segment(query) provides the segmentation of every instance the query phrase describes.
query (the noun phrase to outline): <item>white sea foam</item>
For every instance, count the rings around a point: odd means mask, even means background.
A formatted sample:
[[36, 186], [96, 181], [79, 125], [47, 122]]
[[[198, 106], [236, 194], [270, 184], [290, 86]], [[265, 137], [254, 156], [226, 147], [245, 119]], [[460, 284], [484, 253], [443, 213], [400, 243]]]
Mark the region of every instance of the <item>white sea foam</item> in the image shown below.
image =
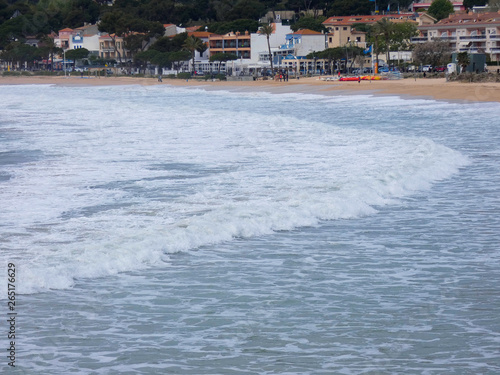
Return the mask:
[[[424, 137], [403, 137], [381, 132], [339, 126], [336, 117], [307, 122], [285, 109], [295, 100], [318, 101], [318, 95], [237, 94], [224, 92], [206, 93], [191, 89], [119, 87], [79, 88], [45, 87], [30, 88], [34, 96], [25, 96], [27, 88], [17, 87], [6, 100], [6, 110], [0, 118], [4, 127], [15, 117], [20, 123], [7, 125], [19, 131], [2, 142], [2, 149], [24, 152], [38, 150], [38, 159], [19, 165], [3, 165], [2, 170], [12, 176], [8, 181], [0, 181], [2, 247], [9, 258], [20, 262], [21, 292], [70, 287], [76, 278], [105, 276], [119, 272], [153, 266], [168, 259], [166, 254], [191, 250], [243, 237], [261, 236], [278, 231], [317, 225], [323, 220], [355, 218], [375, 214], [380, 206], [397, 203], [398, 199], [419, 190], [429, 189], [433, 182], [448, 178], [469, 162], [463, 155]], [[394, 103], [393, 98], [379, 98], [374, 101], [368, 95], [355, 98], [366, 106]], [[346, 98], [322, 98], [325, 106], [341, 105]]]

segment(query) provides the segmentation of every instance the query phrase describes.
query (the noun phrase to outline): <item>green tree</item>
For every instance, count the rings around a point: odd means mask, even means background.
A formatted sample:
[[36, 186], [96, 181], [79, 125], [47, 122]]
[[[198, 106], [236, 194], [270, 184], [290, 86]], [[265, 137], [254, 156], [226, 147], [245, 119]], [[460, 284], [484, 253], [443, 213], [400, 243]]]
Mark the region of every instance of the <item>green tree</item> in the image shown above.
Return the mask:
[[474, 7], [475, 6], [484, 6], [489, 2], [486, 0], [464, 0], [463, 4], [466, 8], [470, 9]]
[[226, 34], [230, 32], [243, 32], [247, 31], [250, 33], [257, 32], [259, 25], [258, 21], [249, 19], [239, 19], [234, 21], [228, 22], [219, 22], [211, 23], [208, 27], [208, 31], [215, 34], [222, 35]]
[[258, 34], [266, 36], [268, 48], [269, 57], [270, 61], [271, 69], [272, 74], [274, 75], [273, 61], [273, 57], [270, 45], [270, 37], [274, 31], [273, 27], [269, 24], [265, 25], [264, 25], [259, 29]]
[[41, 51], [36, 47], [20, 42], [15, 42], [8, 45], [6, 49], [4, 50], [0, 56], [2, 60], [10, 61], [13, 63], [17, 63], [20, 65], [25, 65], [29, 68], [31, 68], [36, 60], [41, 59]]
[[234, 20], [246, 18], [247, 19], [258, 19], [263, 16], [266, 12], [266, 5], [260, 1], [256, 0], [246, 0], [237, 2], [235, 6], [228, 12], [227, 17]]
[[291, 29], [295, 32], [301, 29], [307, 29], [319, 32], [325, 32], [327, 31], [323, 24], [322, 23], [327, 18], [323, 17], [319, 17], [317, 18], [311, 17], [302, 17], [295, 23], [291, 26]]
[[134, 62], [139, 69], [140, 70], [141, 66], [145, 68], [148, 62], [152, 62], [156, 55], [161, 53], [163, 53], [153, 49], [149, 49], [145, 51], [137, 52], [134, 56]]
[[162, 24], [158, 22], [152, 22], [146, 21], [139, 19], [135, 19], [131, 24], [131, 28], [135, 30], [135, 32], [127, 34], [124, 38], [124, 46], [131, 54], [133, 59], [136, 53], [140, 51], [144, 51], [149, 45], [152, 40], [158, 36], [162, 36], [164, 32], [164, 28]]
[[129, 30], [129, 26], [130, 18], [125, 12], [118, 10], [108, 12], [103, 15], [101, 21], [98, 26], [99, 31], [108, 33], [112, 41], [115, 52], [118, 56], [120, 64], [122, 63], [122, 59], [120, 51], [118, 50], [116, 41], [117, 37], [123, 37]]
[[332, 2], [327, 12], [327, 17], [336, 16], [342, 16], [359, 15], [370, 14], [370, 12], [374, 10], [374, 2], [367, 0], [337, 0]]
[[62, 48], [58, 47], [54, 40], [54, 39], [47, 35], [41, 39], [41, 48], [44, 48], [48, 52], [47, 57], [51, 56], [50, 57], [51, 63], [51, 71], [53, 71], [54, 63], [54, 55], [59, 54], [63, 52]]
[[238, 59], [237, 55], [229, 53], [217, 53], [213, 55], [212, 55], [209, 60], [211, 62], [219, 62], [218, 67], [218, 74], [220, 74], [220, 70], [222, 62], [233, 61], [231, 60], [236, 60]]
[[170, 55], [171, 53], [164, 52], [160, 52], [154, 51], [156, 52], [152, 57], [150, 61], [154, 64], [157, 65], [161, 72], [162, 68], [169, 67], [173, 64], [172, 63], [171, 56]]
[[77, 66], [76, 65], [76, 60], [80, 60], [88, 57], [90, 51], [84, 48], [79, 48], [77, 49], [68, 50], [65, 54], [66, 55], [66, 59], [71, 60], [73, 60], [73, 67]]
[[454, 12], [454, 9], [452, 3], [448, 0], [434, 0], [428, 10], [428, 13], [432, 16], [438, 20], [440, 20], [446, 18], [452, 13]]
[[411, 38], [418, 36], [418, 30], [414, 23], [407, 22], [401, 23], [394, 23], [392, 32], [390, 40], [391, 46], [393, 46], [395, 50], [411, 50], [413, 46], [411, 42]]
[[311, 58], [316, 57], [321, 59], [325, 59], [328, 60], [328, 69], [329, 73], [333, 73], [335, 65], [336, 66], [338, 66], [338, 62], [341, 60], [344, 55], [344, 48], [342, 47], [334, 47], [336, 48], [331, 48], [323, 50], [324, 51], [314, 52], [314, 57], [312, 54], [311, 54], [306, 57]]
[[433, 66], [437, 66], [446, 64], [450, 60], [451, 52], [449, 45], [446, 41], [437, 40], [437, 41], [428, 42], [419, 44], [416, 45], [413, 51], [413, 58], [416, 63], [423, 64], [428, 64]]
[[177, 72], [178, 73], [182, 65], [191, 58], [191, 53], [188, 51], [181, 51], [183, 50], [179, 51], [170, 52], [168, 56], [170, 61]]
[[345, 54], [346, 67], [347, 69], [347, 64], [350, 60], [350, 65], [349, 69], [352, 69], [354, 63], [357, 57], [363, 55], [364, 49], [360, 47], [352, 45], [348, 45], [343, 48], [342, 48]]
[[461, 73], [465, 71], [470, 63], [470, 59], [468, 53], [466, 52], [461, 52], [457, 54], [457, 62], [458, 64], [461, 68]]

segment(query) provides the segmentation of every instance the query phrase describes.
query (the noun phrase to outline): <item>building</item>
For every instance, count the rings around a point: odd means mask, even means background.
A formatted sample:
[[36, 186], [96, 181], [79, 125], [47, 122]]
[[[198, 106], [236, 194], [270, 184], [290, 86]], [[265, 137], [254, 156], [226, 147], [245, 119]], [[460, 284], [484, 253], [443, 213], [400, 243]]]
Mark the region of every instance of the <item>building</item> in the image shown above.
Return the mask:
[[326, 35], [322, 33], [315, 31], [306, 29], [302, 29], [292, 33], [286, 35], [286, 47], [293, 50], [295, 56], [300, 57], [304, 57], [313, 52], [322, 51], [326, 48]]
[[124, 48], [124, 41], [122, 37], [118, 37], [113, 35], [111, 36], [108, 34], [104, 34], [99, 37], [99, 54], [100, 58], [107, 60], [115, 60], [120, 63], [120, 57], [122, 62], [131, 61], [131, 53]]
[[97, 25], [86, 25], [75, 29], [67, 28], [58, 31], [58, 35], [54, 39], [55, 44], [64, 50], [83, 48], [89, 50], [91, 54], [97, 55], [99, 52], [99, 38], [100, 34]]
[[251, 37], [248, 31], [244, 33], [236, 32], [231, 32], [224, 35], [219, 35], [213, 34], [209, 37], [209, 41], [210, 57], [217, 53], [228, 53], [236, 55], [238, 58], [247, 59], [251, 59]]
[[70, 43], [69, 49], [85, 48], [91, 53], [89, 54], [98, 55], [99, 53], [99, 39], [100, 33], [98, 29], [97, 25], [86, 25], [81, 27], [74, 29]]
[[[428, 2], [413, 2], [410, 8], [413, 12], [427, 12], [429, 8], [432, 4], [432, 1]], [[465, 11], [466, 9], [463, 3], [463, 0], [458, 0], [460, 1], [451, 1], [455, 13], [456, 12]]]
[[210, 55], [209, 42], [210, 36], [213, 34], [206, 31], [196, 31], [194, 32], [188, 32], [188, 36], [193, 36], [191, 37], [199, 38], [207, 47], [206, 51], [202, 53], [195, 51], [195, 65], [194, 70], [201, 72], [208, 72], [212, 70], [209, 60]]
[[260, 19], [259, 20], [260, 23], [281, 23], [284, 21], [288, 23], [289, 20], [291, 20], [295, 19], [296, 15], [295, 11], [287, 10], [275, 10], [273, 11], [268, 11], [265, 16]]
[[[209, 57], [221, 52], [234, 54], [238, 57], [238, 61], [230, 62], [233, 74], [249, 73], [253, 71], [270, 67], [270, 61], [269, 50], [266, 36], [258, 33], [238, 32], [232, 32], [224, 35], [211, 34], [208, 39], [209, 47]], [[290, 26], [279, 23], [272, 23], [273, 31], [269, 38], [269, 43], [273, 57], [273, 63], [277, 66], [281, 58], [289, 54], [294, 52], [294, 49], [287, 49], [286, 44], [286, 37], [291, 31]], [[214, 70], [214, 66], [211, 66], [210, 70]]]
[[70, 28], [64, 28], [66, 29], [59, 30], [57, 38], [54, 39], [55, 44], [60, 48], [64, 50], [66, 50], [70, 48], [70, 42], [72, 39], [73, 34], [74, 30]]
[[432, 25], [427, 25], [417, 26], [421, 36], [412, 39], [413, 43], [421, 43], [436, 40], [440, 40], [447, 41], [450, 45], [451, 51], [456, 52], [481, 53], [489, 54], [492, 61], [500, 61], [500, 13], [471, 13], [465, 14], [455, 14]]
[[390, 14], [382, 15], [371, 15], [349, 16], [334, 16], [329, 18], [322, 23], [328, 30], [330, 34], [331, 33], [345, 31], [349, 31], [349, 27], [350, 28], [357, 24], [365, 24], [369, 25], [377, 22], [385, 18], [392, 22], [396, 23], [407, 22], [412, 22], [417, 24], [418, 15], [414, 13], [403, 13], [399, 14], [395, 13]]

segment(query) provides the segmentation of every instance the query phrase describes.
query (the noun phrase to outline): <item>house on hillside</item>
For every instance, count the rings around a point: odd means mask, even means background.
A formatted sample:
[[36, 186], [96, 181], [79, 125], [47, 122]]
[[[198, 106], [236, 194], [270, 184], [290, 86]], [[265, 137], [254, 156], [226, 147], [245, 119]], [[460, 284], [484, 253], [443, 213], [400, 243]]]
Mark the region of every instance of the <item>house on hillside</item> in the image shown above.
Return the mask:
[[329, 18], [322, 23], [330, 32], [341, 31], [348, 31], [349, 27], [353, 28], [352, 27], [357, 24], [365, 24], [370, 25], [375, 23], [385, 18], [394, 23], [411, 22], [417, 24], [417, 20], [418, 16], [414, 13], [405, 13], [397, 14], [393, 14], [379, 15], [371, 15], [349, 16], [334, 16]]
[[[427, 12], [429, 8], [432, 4], [432, 1], [416, 1], [412, 3], [410, 7], [411, 11], [416, 12]], [[460, 0], [456, 1], [451, 1], [451, 2], [453, 6], [454, 12], [462, 12], [466, 10], [466, 8], [463, 3], [463, 0]]]
[[[120, 63], [120, 56], [121, 58], [121, 62], [125, 62], [130, 61], [132, 57], [130, 51], [126, 50], [124, 46], [124, 40], [122, 37], [106, 34], [102, 34], [104, 35], [99, 36], [99, 57], [106, 60], [115, 60]], [[113, 44], [113, 38], [116, 41]]]
[[416, 38], [412, 38], [412, 42], [419, 43], [436, 40], [443, 40], [448, 42], [453, 52], [484, 53], [489, 54], [492, 61], [500, 61], [500, 13], [474, 13], [470, 12], [467, 14], [453, 14], [435, 24], [418, 26], [420, 36]]
[[286, 44], [287, 48], [294, 50], [294, 55], [300, 57], [304, 57], [309, 54], [316, 51], [323, 51], [326, 47], [326, 35], [322, 33], [315, 31], [307, 29], [302, 29], [292, 33], [286, 35]]

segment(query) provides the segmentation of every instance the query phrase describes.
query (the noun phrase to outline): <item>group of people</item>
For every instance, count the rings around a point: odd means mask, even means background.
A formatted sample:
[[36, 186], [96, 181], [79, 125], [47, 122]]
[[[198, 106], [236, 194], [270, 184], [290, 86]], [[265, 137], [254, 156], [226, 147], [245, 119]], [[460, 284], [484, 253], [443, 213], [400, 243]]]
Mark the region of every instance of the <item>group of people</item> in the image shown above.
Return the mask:
[[276, 76], [275, 75], [275, 80], [279, 80], [281, 82], [287, 82], [288, 80], [288, 72], [280, 70]]

